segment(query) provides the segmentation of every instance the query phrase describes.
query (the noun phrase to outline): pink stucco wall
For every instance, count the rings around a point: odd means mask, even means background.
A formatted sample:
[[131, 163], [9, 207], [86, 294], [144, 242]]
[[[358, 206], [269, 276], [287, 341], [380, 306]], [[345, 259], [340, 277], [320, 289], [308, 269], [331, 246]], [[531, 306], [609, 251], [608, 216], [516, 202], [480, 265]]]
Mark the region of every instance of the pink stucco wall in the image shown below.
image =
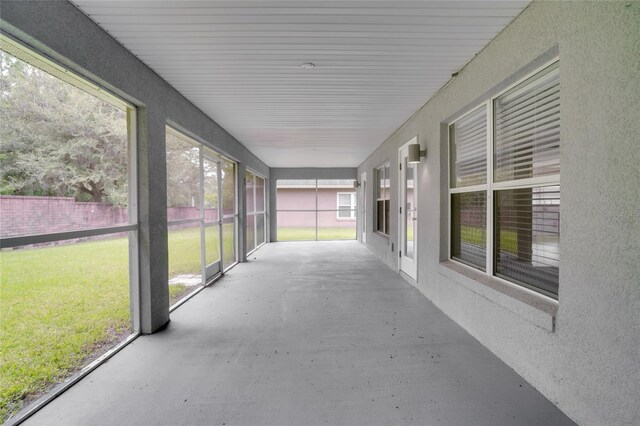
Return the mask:
[[[316, 213], [316, 192], [315, 188], [285, 188], [277, 188], [276, 200], [277, 210], [277, 221], [279, 227], [315, 227]], [[326, 212], [318, 211], [318, 227], [343, 227], [347, 228], [355, 226], [356, 218], [337, 218], [338, 200], [337, 193], [355, 193], [354, 188], [319, 188], [317, 196], [318, 210], [333, 210]], [[312, 210], [305, 212], [295, 212], [286, 210]]]

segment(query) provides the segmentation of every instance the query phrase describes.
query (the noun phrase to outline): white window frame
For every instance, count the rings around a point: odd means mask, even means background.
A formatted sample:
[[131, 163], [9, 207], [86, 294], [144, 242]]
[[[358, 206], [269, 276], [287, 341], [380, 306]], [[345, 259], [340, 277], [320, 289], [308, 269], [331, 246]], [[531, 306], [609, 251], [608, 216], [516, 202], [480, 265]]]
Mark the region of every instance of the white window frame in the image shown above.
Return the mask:
[[[337, 192], [336, 196], [337, 200], [337, 205], [336, 216], [337, 220], [343, 221], [354, 220], [356, 219], [356, 192]], [[350, 195], [349, 213], [349, 217], [340, 217], [340, 207], [348, 207], [345, 205], [340, 205], [340, 195]]]
[[[447, 159], [448, 168], [447, 172], [448, 218], [447, 247], [447, 259], [473, 271], [485, 274], [494, 279], [532, 294], [546, 298], [553, 301], [557, 301], [557, 296], [553, 296], [534, 288], [495, 275], [494, 266], [494, 199], [493, 195], [494, 191], [499, 190], [553, 186], [560, 186], [560, 174], [543, 176], [525, 179], [519, 179], [495, 183], [493, 174], [494, 168], [494, 101], [502, 95], [525, 81], [559, 62], [559, 56], [537, 68], [482, 102], [477, 104], [461, 115], [456, 117], [447, 124]], [[458, 121], [475, 112], [484, 105], [486, 107], [487, 125], [487, 170], [486, 183], [484, 184], [453, 188], [451, 180], [451, 137], [450, 127]], [[452, 204], [451, 200], [454, 193], [486, 192], [486, 258], [485, 271], [469, 265], [451, 257]]]

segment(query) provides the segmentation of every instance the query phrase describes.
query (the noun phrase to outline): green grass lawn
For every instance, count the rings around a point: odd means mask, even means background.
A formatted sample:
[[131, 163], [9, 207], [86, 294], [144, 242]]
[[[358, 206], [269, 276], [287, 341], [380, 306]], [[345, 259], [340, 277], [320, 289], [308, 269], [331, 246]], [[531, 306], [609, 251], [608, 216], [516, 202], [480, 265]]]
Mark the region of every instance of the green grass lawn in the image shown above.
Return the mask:
[[[315, 227], [277, 227], [277, 241], [299, 241], [316, 240]], [[356, 231], [355, 227], [351, 228], [340, 228], [318, 227], [318, 240], [343, 240], [356, 239]]]
[[[50, 247], [0, 252], [0, 381], [0, 422], [4, 421], [9, 414], [19, 409], [24, 399], [42, 392], [82, 366], [86, 359], [98, 349], [104, 350], [130, 331], [129, 298], [128, 241], [126, 237]], [[200, 228], [169, 230], [169, 276], [200, 273]], [[278, 228], [279, 241], [315, 240], [315, 228]], [[351, 228], [318, 228], [318, 238], [322, 240], [355, 239], [355, 230]], [[220, 258], [216, 227], [207, 230], [206, 243], [207, 263]], [[223, 228], [225, 260], [228, 265], [233, 259], [233, 224], [225, 224]], [[194, 288], [181, 285], [170, 285], [171, 305]], [[464, 229], [465, 241], [476, 243], [483, 240], [480, 228]], [[504, 232], [501, 237], [502, 246], [515, 251], [516, 240], [515, 233]]]
[[1, 353], [0, 370], [0, 421], [20, 407], [24, 398], [37, 394], [79, 367], [84, 359], [101, 343], [115, 338], [130, 328], [129, 297], [128, 244], [126, 238], [113, 239], [46, 248], [6, 251], [0, 253], [0, 266], [2, 271], [0, 279], [0, 308], [2, 319], [0, 327]]
[[[130, 332], [128, 238], [110, 239], [41, 248], [7, 251], [0, 252], [0, 367], [0, 424], [11, 413], [20, 409], [25, 398], [39, 394], [81, 367], [97, 349], [105, 350]], [[200, 252], [199, 229], [172, 230], [169, 235], [170, 277], [184, 273], [200, 273]], [[171, 304], [195, 288], [172, 284], [169, 288]], [[225, 253], [233, 247], [232, 231], [233, 223], [223, 227]], [[210, 233], [207, 243], [210, 253], [208, 260], [219, 257], [218, 240], [213, 241]]]

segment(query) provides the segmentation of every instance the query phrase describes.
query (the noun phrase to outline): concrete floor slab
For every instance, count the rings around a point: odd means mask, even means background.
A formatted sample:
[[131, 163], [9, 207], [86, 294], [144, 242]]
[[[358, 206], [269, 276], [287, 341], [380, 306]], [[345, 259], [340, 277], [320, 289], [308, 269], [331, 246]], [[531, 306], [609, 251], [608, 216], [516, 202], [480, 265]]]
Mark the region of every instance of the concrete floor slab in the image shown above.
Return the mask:
[[250, 261], [236, 267], [212, 287], [207, 288], [172, 313], [172, 320], [167, 329], [154, 335], [141, 337], [28, 420], [27, 425], [77, 424], [158, 425], [401, 425], [568, 425], [574, 423], [500, 360], [445, 315], [415, 289], [355, 241], [345, 242], [301, 242], [268, 244], [249, 257]]

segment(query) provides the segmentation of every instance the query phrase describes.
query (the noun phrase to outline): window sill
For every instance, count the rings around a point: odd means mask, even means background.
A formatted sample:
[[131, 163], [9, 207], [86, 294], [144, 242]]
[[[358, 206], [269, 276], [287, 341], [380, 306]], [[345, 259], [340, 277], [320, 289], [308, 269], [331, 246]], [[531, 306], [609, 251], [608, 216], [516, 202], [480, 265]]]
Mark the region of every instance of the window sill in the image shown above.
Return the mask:
[[535, 325], [550, 332], [555, 332], [555, 320], [558, 306], [557, 302], [544, 296], [511, 283], [489, 276], [484, 273], [452, 260], [439, 263], [439, 273], [462, 285], [466, 288], [525, 319]]
[[389, 240], [389, 236], [388, 234], [384, 234], [380, 232], [374, 230], [373, 235], [375, 235], [386, 240]]

